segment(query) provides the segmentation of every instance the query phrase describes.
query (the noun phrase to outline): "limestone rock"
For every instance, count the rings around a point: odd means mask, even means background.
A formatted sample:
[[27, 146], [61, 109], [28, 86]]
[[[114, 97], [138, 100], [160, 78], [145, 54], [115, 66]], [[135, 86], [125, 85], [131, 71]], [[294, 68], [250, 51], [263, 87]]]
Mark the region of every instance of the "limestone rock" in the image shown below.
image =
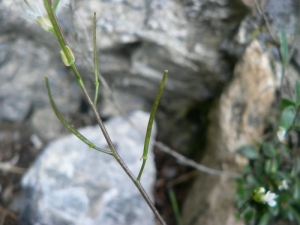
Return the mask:
[[[37, 224], [58, 225], [66, 224], [81, 225], [96, 225], [100, 224], [113, 225], [124, 225], [131, 224], [154, 225], [154, 215], [132, 182], [114, 159], [110, 156], [89, 148], [86, 144], [82, 143], [77, 137], [70, 135], [50, 143], [22, 179], [22, 186], [25, 191], [26, 200], [20, 218], [20, 224], [33, 225]], [[124, 118], [116, 117], [104, 123], [118, 151], [131, 171], [137, 176], [141, 165], [140, 159], [143, 151], [144, 135], [136, 129]], [[150, 144], [148, 160], [141, 181], [145, 189], [150, 196], [155, 176], [155, 168], [153, 159], [152, 146]], [[108, 148], [104, 138], [100, 132], [99, 126], [80, 129], [82, 134], [100, 148]], [[146, 131], [149, 115], [141, 111], [137, 111], [129, 116], [130, 121], [141, 130]], [[155, 127], [151, 137], [155, 137]]]
[[[238, 22], [231, 22], [231, 16], [241, 18], [245, 13], [243, 6], [238, 0], [175, 1], [171, 0], [131, 1], [126, 0], [92, 1], [79, 1], [62, 0], [58, 8], [57, 14], [69, 44], [75, 54], [77, 67], [81, 71], [88, 90], [92, 92], [94, 88], [92, 70], [92, 40], [91, 36], [93, 12], [97, 12], [98, 21], [97, 25], [98, 31], [99, 67], [102, 74], [117, 91], [132, 92], [148, 101], [153, 100], [165, 69], [169, 70], [170, 74], [165, 91], [165, 97], [169, 99], [162, 103], [176, 111], [189, 106], [195, 101], [200, 101], [212, 98], [220, 92], [220, 87], [231, 77], [230, 66], [218, 49], [223, 38], [231, 35], [231, 31], [238, 26]], [[0, 93], [0, 103], [10, 101], [7, 96], [14, 96], [13, 100], [16, 105], [16, 109], [24, 109], [22, 115], [14, 116], [22, 120], [28, 115], [29, 109], [34, 111], [36, 107], [44, 107], [48, 102], [44, 86], [44, 75], [53, 74], [54, 78], [52, 82], [63, 87], [57, 87], [57, 93], [63, 93], [65, 99], [59, 108], [64, 107], [68, 113], [78, 109], [78, 103], [81, 99], [79, 92], [74, 91], [73, 83], [74, 79], [69, 69], [64, 67], [60, 59], [59, 53], [60, 49], [55, 37], [51, 33], [43, 31], [36, 22], [26, 19], [26, 5], [20, 0], [20, 4], [15, 4], [8, 1], [0, 1], [2, 31], [0, 35], [4, 56], [0, 55], [1, 69], [1, 74], [5, 74], [3, 82], [7, 87], [0, 89], [5, 91], [6, 95]], [[19, 102], [16, 95], [21, 93], [21, 89], [23, 95], [19, 98], [23, 105], [18, 106]]]
[[44, 107], [49, 105], [49, 101], [45, 84], [45, 76], [49, 75], [49, 77], [54, 99], [59, 95], [56, 102], [61, 112], [70, 112], [78, 109], [80, 101], [80, 90], [74, 85], [76, 81], [71, 81], [67, 74], [64, 70], [64, 66], [51, 58], [51, 52], [44, 47], [33, 42], [22, 38], [16, 39], [11, 39], [8, 35], [4, 36], [0, 37], [1, 42], [0, 51], [3, 55], [0, 59], [0, 72], [2, 75], [0, 79], [0, 120], [18, 121], [20, 122], [30, 115], [30, 111], [35, 109]]
[[[229, 171], [238, 172], [242, 161], [239, 156], [235, 154], [236, 150], [240, 147], [261, 140], [264, 126], [264, 121], [269, 111], [274, 100], [275, 81], [268, 57], [263, 51], [258, 41], [253, 41], [247, 48], [242, 59], [236, 66], [234, 72], [234, 78], [222, 95], [211, 115], [210, 119], [211, 123], [207, 134], [208, 142], [206, 153], [201, 163], [205, 165], [216, 169]], [[201, 174], [196, 179], [188, 196], [183, 209], [183, 223], [193, 225], [200, 224], [211, 225], [222, 224], [227, 225], [240, 224], [235, 219], [234, 196], [235, 192], [234, 181], [232, 178], [225, 177], [219, 177], [206, 174]]]

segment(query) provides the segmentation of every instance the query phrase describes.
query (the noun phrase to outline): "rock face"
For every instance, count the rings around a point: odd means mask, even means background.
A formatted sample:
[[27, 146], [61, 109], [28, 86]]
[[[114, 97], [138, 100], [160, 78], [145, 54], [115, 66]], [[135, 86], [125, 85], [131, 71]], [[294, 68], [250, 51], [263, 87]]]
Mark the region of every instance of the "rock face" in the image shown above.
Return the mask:
[[[1, 13], [1, 32], [0, 37], [1, 41], [0, 50], [1, 54], [0, 59], [0, 71], [1, 75], [0, 86], [0, 119], [3, 120], [22, 122], [29, 116], [32, 111], [38, 110], [49, 105], [47, 93], [45, 90], [45, 83], [44, 78], [46, 75], [50, 76], [51, 84], [56, 93], [61, 96], [57, 101], [58, 106], [62, 112], [69, 112], [77, 109], [80, 102], [80, 95], [74, 81], [71, 80], [63, 65], [60, 62], [59, 58], [55, 59], [52, 52], [60, 49], [55, 47], [55, 40], [47, 39], [50, 36], [44, 35], [45, 32], [34, 24], [28, 22], [26, 18], [26, 13], [21, 11], [22, 4], [18, 4], [8, 1], [0, 1]], [[38, 36], [34, 37], [39, 41], [32, 40], [31, 34]]]
[[[237, 27], [238, 22], [230, 19], [234, 17], [240, 17], [244, 15], [245, 7], [237, 1], [222, 0], [214, 1], [191, 1], [155, 0], [147, 1], [143, 0], [133, 1], [76, 1], [62, 0], [57, 13], [68, 41], [76, 56], [76, 63], [84, 78], [89, 89], [93, 90], [91, 39], [93, 11], [97, 12], [98, 19], [97, 26], [98, 30], [99, 66], [101, 73], [117, 91], [130, 92], [142, 96], [147, 100], [153, 100], [161, 78], [165, 69], [169, 70], [170, 74], [165, 91], [166, 101], [161, 103], [172, 109], [178, 110], [196, 101], [201, 101], [215, 96], [220, 92], [220, 88], [231, 76], [230, 66], [219, 51], [219, 46], [223, 38], [231, 36], [231, 31]], [[60, 95], [61, 106], [67, 113], [78, 109], [80, 101], [79, 92], [74, 85], [74, 80], [69, 69], [64, 67], [60, 59], [58, 43], [53, 35], [44, 31], [35, 23], [26, 19], [26, 5], [12, 3], [8, 1], [0, 1], [0, 7], [2, 12], [0, 18], [3, 29], [0, 35], [2, 56], [0, 57], [1, 69], [1, 83], [6, 85], [0, 89], [0, 119], [15, 121], [22, 121], [32, 111], [38, 110], [48, 104], [43, 75], [50, 75], [54, 88]], [[10, 101], [14, 101], [14, 107], [10, 106]]]
[[[268, 57], [263, 51], [258, 41], [253, 41], [246, 50], [244, 55], [240, 62], [236, 65], [234, 72], [234, 78], [222, 95], [216, 107], [211, 114], [211, 125], [209, 128], [207, 136], [208, 142], [206, 152], [202, 162], [206, 166], [216, 169], [237, 172], [244, 163], [240, 156], [233, 153], [240, 147], [261, 140], [263, 134], [264, 122], [274, 100], [275, 81]], [[226, 177], [218, 177], [205, 174], [201, 174], [196, 180], [186, 200], [183, 210], [183, 224], [198, 224], [213, 225], [220, 224], [227, 225], [240, 224], [235, 219], [234, 196], [235, 192], [234, 179]]]
[[[263, 62], [267, 62], [265, 52], [271, 57], [276, 79], [280, 80], [281, 73], [278, 40], [272, 40], [263, 17], [258, 11], [254, 0], [102, 0], [96, 1], [72, 0], [62, 0], [58, 9], [58, 16], [70, 46], [75, 53], [77, 66], [82, 74], [89, 93], [94, 93], [91, 40], [93, 11], [98, 15], [97, 29], [100, 71], [114, 92], [116, 100], [127, 113], [137, 108], [149, 110], [149, 102], [152, 103], [164, 70], [168, 69], [170, 73], [161, 103], [162, 108], [158, 114], [161, 136], [167, 136], [173, 148], [185, 153], [195, 132], [200, 125], [186, 119], [194, 108], [209, 100], [219, 97], [227, 83], [232, 77], [235, 68], [233, 83], [226, 89], [217, 105], [211, 112], [212, 125], [207, 135], [208, 143], [203, 161], [206, 165], [217, 168], [222, 164], [224, 168], [233, 171], [238, 167], [234, 153], [239, 146], [259, 137], [262, 128], [261, 123], [270, 103], [270, 89], [266, 86], [266, 94], [258, 95], [266, 83], [259, 81], [264, 79], [271, 84], [268, 63], [259, 64], [251, 53]], [[34, 22], [24, 19], [23, 1], [19, 0], [17, 5], [14, 1], [0, 1], [0, 127], [2, 119], [18, 123], [29, 119], [34, 133], [43, 139], [49, 140], [61, 135], [59, 123], [46, 126], [41, 120], [49, 118], [50, 109], [43, 76], [49, 75], [53, 95], [60, 111], [71, 116], [76, 112], [81, 110], [82, 97], [70, 69], [64, 66], [59, 57], [60, 48], [52, 34], [44, 31]], [[217, 225], [232, 221], [228, 214], [233, 216], [232, 197], [234, 190], [230, 179], [202, 175], [196, 182], [183, 210], [184, 221], [188, 224], [192, 224], [209, 221], [213, 216]], [[282, 29], [286, 31], [290, 45], [297, 30], [295, 25], [298, 20], [299, 0], [267, 0], [262, 2], [273, 36], [277, 37], [278, 32]], [[103, 101], [98, 104], [103, 116], [110, 117], [119, 113], [106, 88], [101, 88]], [[300, 45], [296, 44], [293, 65], [287, 68], [287, 74], [296, 74], [300, 64]], [[228, 195], [219, 195], [220, 187], [229, 191]], [[264, 97], [264, 109], [259, 105]], [[218, 210], [220, 218], [211, 210]], [[203, 217], [198, 217], [198, 211], [203, 212]], [[88, 200], [82, 200], [82, 209]], [[216, 202], [224, 197], [224, 203]], [[78, 196], [84, 196], [80, 190]], [[260, 45], [252, 40], [259, 40]]]
[[[126, 174], [112, 157], [91, 149], [74, 136], [68, 136], [50, 143], [22, 179], [22, 185], [25, 190], [26, 196], [25, 205], [19, 221], [19, 225], [34, 225], [38, 224], [57, 225], [69, 224], [78, 225], [96, 225], [100, 224], [113, 225], [141, 224], [148, 225], [154, 225], [154, 215]], [[140, 159], [142, 155], [144, 136], [123, 118], [118, 117], [105, 122], [106, 127], [118, 151], [132, 172], [137, 175], [141, 165]], [[155, 170], [151, 145], [149, 149], [149, 156], [141, 182], [147, 192], [151, 195], [153, 183], [155, 179]], [[80, 129], [81, 133], [99, 147], [104, 149], [108, 148], [98, 126]], [[141, 130], [146, 130], [149, 114], [137, 110], [128, 118]], [[155, 137], [155, 127], [151, 137]]]

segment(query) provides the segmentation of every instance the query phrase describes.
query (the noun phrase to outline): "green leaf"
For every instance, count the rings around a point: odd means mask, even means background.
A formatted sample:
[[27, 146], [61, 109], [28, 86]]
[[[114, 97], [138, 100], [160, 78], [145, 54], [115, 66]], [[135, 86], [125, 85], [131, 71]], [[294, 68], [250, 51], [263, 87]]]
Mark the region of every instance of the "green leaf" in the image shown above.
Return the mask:
[[246, 212], [244, 213], [244, 217], [245, 221], [249, 222], [250, 221], [252, 220], [255, 214], [255, 212], [252, 208], [248, 208]]
[[281, 155], [282, 155], [287, 158], [290, 158], [291, 154], [291, 150], [285, 145], [280, 145], [279, 150]]
[[260, 178], [262, 173], [264, 173], [264, 164], [262, 160], [255, 160], [253, 164], [253, 169], [254, 173], [257, 177], [258, 180]]
[[280, 49], [282, 61], [283, 66], [286, 66], [289, 55], [288, 48], [288, 46], [286, 34], [284, 30], [281, 30], [280, 33]]
[[239, 152], [249, 159], [257, 159], [259, 156], [257, 149], [252, 146], [245, 146], [241, 148], [240, 147]]
[[291, 106], [296, 106], [296, 103], [293, 101], [289, 99], [284, 98], [282, 99], [281, 100], [280, 109], [281, 113], [286, 107]]
[[260, 185], [260, 184], [256, 178], [256, 176], [255, 178], [252, 174], [248, 174], [250, 175], [246, 176], [246, 181], [249, 186], [256, 187]]
[[274, 178], [278, 179], [279, 180], [285, 180], [289, 183], [291, 182], [291, 178], [289, 174], [287, 173], [289, 172], [277, 171], [275, 175], [274, 173]]
[[276, 173], [278, 169], [279, 165], [279, 163], [277, 159], [273, 158], [274, 159], [269, 159], [265, 161], [265, 172], [268, 173]]
[[294, 106], [289, 106], [285, 108], [282, 113], [281, 116], [279, 123], [279, 127], [280, 126], [284, 128], [286, 129], [284, 130], [288, 130], [291, 126], [293, 122], [296, 115], [296, 110]]
[[268, 212], [264, 214], [259, 221], [258, 225], [268, 225], [270, 221], [271, 217], [269, 213]]
[[300, 216], [297, 210], [295, 210], [292, 206], [288, 206], [288, 209], [292, 214], [294, 218], [297, 222], [297, 224], [300, 224]]
[[300, 125], [299, 124], [295, 124], [293, 127], [293, 129], [297, 130], [295, 131], [300, 131]]
[[300, 158], [298, 157], [295, 158], [295, 156], [293, 159], [294, 163], [293, 161], [293, 166], [291, 172], [291, 176], [294, 177], [298, 176], [298, 175], [300, 171]]
[[276, 156], [277, 154], [277, 152], [275, 148], [271, 144], [264, 142], [262, 145], [262, 150], [265, 155], [270, 158], [272, 158]]
[[298, 179], [294, 182], [296, 182], [294, 186], [293, 195], [293, 196], [295, 200], [299, 200], [300, 198], [300, 181]]
[[300, 104], [300, 83], [297, 81], [296, 80], [295, 87], [295, 101], [298, 107]]
[[245, 199], [247, 196], [247, 192], [243, 186], [241, 186], [237, 188], [236, 193], [240, 198]]
[[[278, 216], [279, 212], [280, 212], [279, 207], [269, 207], [269, 212], [273, 218]], [[278, 200], [276, 197], [276, 202], [278, 202]]]

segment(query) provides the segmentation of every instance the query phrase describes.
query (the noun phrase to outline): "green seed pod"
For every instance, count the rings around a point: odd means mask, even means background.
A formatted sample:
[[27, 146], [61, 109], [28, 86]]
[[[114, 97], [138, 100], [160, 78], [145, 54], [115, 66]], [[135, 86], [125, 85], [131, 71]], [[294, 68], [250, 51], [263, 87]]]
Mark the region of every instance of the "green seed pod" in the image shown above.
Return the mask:
[[75, 57], [71, 49], [67, 46], [65, 46], [67, 51], [67, 53], [69, 57], [71, 60], [71, 62], [68, 61], [68, 59], [63, 50], [60, 51], [61, 56], [63, 63], [67, 66], [69, 66], [75, 62]]

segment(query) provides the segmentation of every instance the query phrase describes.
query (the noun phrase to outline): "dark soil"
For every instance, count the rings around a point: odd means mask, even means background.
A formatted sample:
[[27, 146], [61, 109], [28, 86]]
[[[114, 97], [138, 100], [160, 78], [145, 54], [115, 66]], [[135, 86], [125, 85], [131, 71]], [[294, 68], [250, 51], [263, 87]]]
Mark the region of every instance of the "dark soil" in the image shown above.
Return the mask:
[[14, 166], [7, 171], [3, 169], [0, 170], [0, 185], [1, 189], [0, 202], [0, 225], [13, 225], [17, 224], [18, 219], [18, 215], [8, 209], [13, 200], [20, 192], [20, 182], [22, 175], [26, 170], [31, 165], [38, 154], [39, 150], [34, 147], [30, 140], [30, 133], [27, 128], [27, 124], [15, 124], [2, 122], [0, 129], [0, 160], [1, 164], [7, 162], [8, 162]]

